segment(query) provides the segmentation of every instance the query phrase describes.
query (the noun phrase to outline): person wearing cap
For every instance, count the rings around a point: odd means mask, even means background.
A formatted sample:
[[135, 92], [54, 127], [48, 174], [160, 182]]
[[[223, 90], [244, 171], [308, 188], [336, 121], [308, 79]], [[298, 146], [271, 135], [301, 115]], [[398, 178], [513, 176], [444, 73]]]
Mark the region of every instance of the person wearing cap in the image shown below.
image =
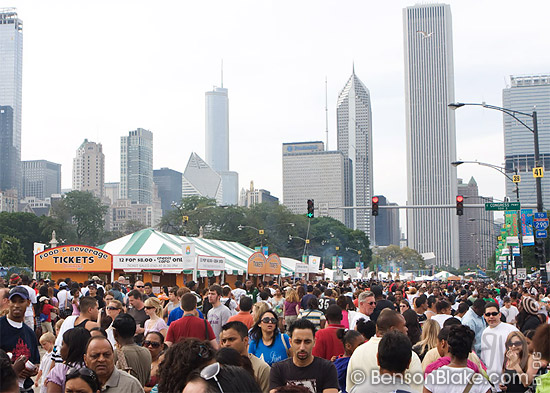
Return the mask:
[[12, 361], [14, 362], [22, 357], [26, 366], [18, 373], [18, 377], [23, 381], [23, 387], [20, 391], [28, 391], [32, 392], [33, 382], [32, 377], [38, 373], [38, 366], [40, 362], [40, 357], [37, 338], [33, 330], [24, 323], [26, 309], [31, 303], [30, 297], [27, 289], [21, 286], [16, 286], [10, 290], [8, 297], [9, 301], [9, 311], [7, 315], [0, 318], [0, 349], [12, 354]]
[[92, 297], [96, 299], [98, 303], [99, 309], [103, 309], [106, 305], [104, 300], [102, 296], [99, 295], [97, 285], [94, 283], [90, 283], [88, 286], [88, 296]]
[[503, 299], [504, 304], [500, 309], [501, 314], [505, 317], [507, 323], [515, 325], [516, 321], [516, 318], [519, 313], [517, 307], [513, 306], [511, 302], [511, 298], [509, 296], [505, 296]]
[[539, 310], [539, 305], [537, 301], [530, 297], [522, 297], [520, 305], [520, 310], [516, 318], [517, 323], [516, 325], [519, 330], [524, 333], [529, 330], [534, 330], [541, 324], [541, 320], [538, 316]]
[[51, 322], [51, 312], [58, 312], [58, 309], [49, 303], [50, 299], [46, 296], [39, 297], [40, 309], [40, 315], [41, 325], [44, 331], [50, 332], [50, 333], [54, 334]]

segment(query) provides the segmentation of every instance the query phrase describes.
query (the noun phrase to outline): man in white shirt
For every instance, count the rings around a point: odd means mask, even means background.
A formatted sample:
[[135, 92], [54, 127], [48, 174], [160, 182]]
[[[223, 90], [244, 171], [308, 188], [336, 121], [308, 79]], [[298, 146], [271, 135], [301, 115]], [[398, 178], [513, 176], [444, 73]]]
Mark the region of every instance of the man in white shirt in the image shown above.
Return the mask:
[[506, 296], [503, 298], [504, 306], [499, 309], [502, 314], [506, 319], [506, 323], [513, 324], [514, 326], [516, 322], [516, 318], [519, 313], [518, 309], [514, 306], [512, 305], [510, 297]]
[[[376, 322], [376, 335], [372, 337], [369, 341], [361, 345], [355, 350], [348, 363], [346, 383], [346, 389], [349, 393], [355, 385], [359, 385], [353, 392], [362, 392], [361, 385], [369, 386], [373, 383], [370, 379], [379, 368], [377, 356], [379, 344], [384, 334], [394, 330], [407, 334], [407, 329], [404, 317], [396, 311], [389, 309], [383, 309]], [[422, 380], [423, 372], [420, 360], [418, 356], [415, 352], [411, 351], [412, 357], [408, 368], [404, 374], [412, 374], [405, 378], [411, 377], [411, 389], [417, 392], [422, 392], [423, 387]]]
[[242, 281], [238, 280], [235, 283], [236, 288], [233, 291], [232, 289], [232, 293], [234, 297], [236, 303], [238, 304], [242, 295], [246, 295], [246, 289], [245, 291], [242, 287]]
[[37, 298], [35, 290], [29, 286], [30, 278], [26, 275], [21, 275], [21, 286], [28, 290], [30, 303], [27, 307], [25, 312], [24, 323], [34, 331], [34, 316], [33, 305], [37, 303]]
[[349, 328], [353, 330], [360, 319], [364, 319], [366, 321], [370, 321], [370, 316], [373, 312], [375, 308], [376, 304], [375, 297], [373, 293], [369, 291], [365, 291], [360, 294], [358, 298], [359, 311], [355, 312], [352, 317], [349, 323]]
[[487, 302], [485, 306], [485, 319], [488, 325], [482, 333], [481, 346], [481, 359], [487, 367], [487, 373], [494, 384], [498, 388], [503, 366], [506, 348], [506, 341], [509, 334], [514, 331], [519, 331], [516, 327], [507, 323], [501, 322], [501, 315], [498, 306], [495, 302]]

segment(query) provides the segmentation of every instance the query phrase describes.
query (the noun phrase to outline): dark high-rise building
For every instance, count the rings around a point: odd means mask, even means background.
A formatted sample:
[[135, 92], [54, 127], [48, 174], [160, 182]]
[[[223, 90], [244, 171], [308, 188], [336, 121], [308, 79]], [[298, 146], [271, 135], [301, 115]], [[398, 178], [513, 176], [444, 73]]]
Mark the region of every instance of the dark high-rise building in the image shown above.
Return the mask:
[[182, 196], [182, 173], [168, 168], [161, 168], [153, 171], [153, 180], [158, 189], [158, 194], [160, 198], [161, 202], [162, 214], [165, 214], [172, 209], [172, 203], [180, 203]]
[[59, 164], [44, 160], [34, 160], [30, 161], [23, 161], [22, 163], [23, 179], [22, 198], [30, 197], [34, 197], [42, 200], [49, 197], [53, 194], [61, 194], [61, 164]]
[[[459, 226], [459, 234], [460, 266], [477, 266], [486, 267], [488, 258], [493, 254], [496, 247], [496, 238], [497, 234], [494, 230], [494, 216], [493, 212], [475, 208], [465, 208], [463, 216], [458, 216]], [[485, 197], [479, 195], [477, 184], [473, 176], [467, 184], [462, 182], [462, 179], [458, 179], [458, 195], [462, 195], [466, 204], [482, 204], [493, 201], [493, 199]]]
[[18, 190], [20, 182], [20, 152], [14, 143], [14, 131], [13, 133], [14, 121], [13, 119], [14, 115], [13, 108], [10, 106], [0, 106], [0, 190]]
[[[375, 236], [372, 243], [378, 246], [400, 245], [399, 211], [398, 209], [380, 209], [378, 216], [374, 217], [375, 221]], [[393, 203], [389, 203], [385, 196], [379, 195], [379, 206], [396, 206], [397, 204]]]

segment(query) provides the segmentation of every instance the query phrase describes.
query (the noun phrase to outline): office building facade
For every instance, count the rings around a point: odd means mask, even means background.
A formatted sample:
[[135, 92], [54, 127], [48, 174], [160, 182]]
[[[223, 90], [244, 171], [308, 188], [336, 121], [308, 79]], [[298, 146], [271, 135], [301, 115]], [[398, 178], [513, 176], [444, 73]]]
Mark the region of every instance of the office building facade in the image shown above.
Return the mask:
[[43, 200], [50, 197], [52, 195], [61, 193], [61, 164], [59, 164], [44, 160], [22, 161], [22, 171], [23, 175], [22, 182], [22, 195], [21, 199], [28, 197], [34, 197]]
[[102, 144], [88, 141], [86, 138], [77, 150], [75, 158], [73, 160], [73, 173], [72, 182], [74, 190], [85, 191], [91, 192], [95, 197], [103, 198], [104, 194], [105, 176], [105, 157], [102, 151]]
[[279, 203], [279, 199], [271, 194], [269, 191], [262, 189], [258, 189], [254, 188], [254, 184], [252, 181], [249, 189], [242, 189], [240, 195], [239, 206], [247, 207], [249, 208], [255, 205], [264, 203], [268, 203], [275, 204]]
[[140, 128], [130, 132], [128, 136], [121, 137], [121, 160], [120, 195], [120, 199], [127, 199], [142, 204], [153, 204], [153, 135], [151, 131]]
[[[544, 167], [545, 171], [550, 171], [550, 74], [544, 75], [516, 76], [510, 76], [510, 86], [503, 90], [503, 107], [531, 114], [535, 110], [537, 111], [540, 161], [540, 166]], [[506, 172], [510, 177], [516, 172], [522, 177], [519, 186], [521, 204], [536, 204], [536, 186], [532, 170], [535, 165], [534, 156], [534, 143], [533, 134], [521, 124], [510, 116], [503, 113], [505, 162]], [[550, 207], [550, 177], [545, 175], [541, 180], [543, 203], [545, 208]], [[506, 181], [506, 195], [512, 201], [516, 200], [515, 186], [512, 182]], [[519, 118], [532, 128], [533, 124], [531, 118], [519, 114]]]
[[[345, 206], [370, 206], [373, 190], [373, 158], [372, 135], [372, 121], [370, 95], [369, 91], [356, 75], [354, 70], [338, 97], [337, 106], [337, 150], [344, 154], [345, 162], [345, 182], [344, 186], [346, 195]], [[375, 235], [371, 216], [368, 209], [345, 210], [345, 222], [348, 227], [364, 231], [371, 238]]]
[[[427, 4], [408, 7], [403, 10], [404, 25], [405, 79], [407, 155], [407, 204], [412, 205], [446, 205], [454, 203], [457, 192], [457, 180], [456, 169], [450, 163], [456, 160], [455, 113], [447, 107], [448, 103], [454, 102], [454, 80], [451, 14], [449, 5], [441, 4]], [[430, 253], [435, 254], [435, 265], [459, 267], [458, 221], [455, 212], [451, 209], [407, 209], [407, 232], [408, 246], [423, 254]]]
[[338, 208], [344, 206], [346, 195], [344, 185], [346, 159], [343, 153], [339, 151], [325, 151], [323, 142], [316, 141], [312, 142], [283, 143], [282, 149], [283, 161], [283, 204], [295, 214], [307, 214], [307, 199], [313, 199], [315, 206], [315, 215], [319, 217], [324, 210], [327, 215], [346, 224], [344, 210]]
[[14, 8], [0, 9], [0, 190], [16, 190], [20, 194], [22, 190], [21, 155], [21, 124], [22, 102], [22, 71], [23, 49], [23, 25]]
[[[474, 269], [478, 267], [486, 268], [488, 259], [493, 255], [496, 247], [496, 239], [498, 235], [494, 230], [494, 215], [492, 211], [486, 211], [483, 209], [465, 208], [463, 215], [458, 217], [459, 222], [460, 256], [460, 266], [470, 266]], [[468, 183], [463, 183], [462, 179], [458, 179], [458, 194], [464, 197], [465, 204], [481, 204], [493, 202], [493, 198], [481, 196], [479, 194], [477, 183], [472, 176]]]
[[[375, 222], [375, 235], [371, 242], [374, 245], [379, 246], [400, 245], [399, 209], [379, 209], [379, 215], [373, 218]], [[397, 203], [390, 203], [384, 195], [378, 195], [379, 201], [379, 206], [397, 206]]]
[[217, 204], [222, 204], [222, 199], [223, 185], [221, 176], [215, 171], [196, 153], [192, 153], [189, 159], [182, 178], [182, 197], [196, 196], [200, 196], [217, 200]]
[[158, 189], [158, 194], [161, 201], [161, 207], [163, 215], [172, 209], [172, 203], [180, 204], [182, 197], [182, 173], [168, 168], [162, 168], [153, 171], [153, 176], [154, 182]]

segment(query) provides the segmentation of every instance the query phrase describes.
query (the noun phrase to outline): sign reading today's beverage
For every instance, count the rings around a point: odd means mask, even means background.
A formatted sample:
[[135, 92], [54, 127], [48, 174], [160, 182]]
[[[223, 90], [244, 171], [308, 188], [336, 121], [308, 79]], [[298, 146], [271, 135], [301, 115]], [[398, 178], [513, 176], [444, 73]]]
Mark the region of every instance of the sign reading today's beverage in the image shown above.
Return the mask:
[[59, 272], [70, 271], [93, 272], [111, 272], [113, 268], [113, 256], [105, 251], [92, 247], [80, 245], [72, 245], [68, 246], [61, 246], [53, 248], [40, 252], [35, 255], [35, 271], [40, 272]]

